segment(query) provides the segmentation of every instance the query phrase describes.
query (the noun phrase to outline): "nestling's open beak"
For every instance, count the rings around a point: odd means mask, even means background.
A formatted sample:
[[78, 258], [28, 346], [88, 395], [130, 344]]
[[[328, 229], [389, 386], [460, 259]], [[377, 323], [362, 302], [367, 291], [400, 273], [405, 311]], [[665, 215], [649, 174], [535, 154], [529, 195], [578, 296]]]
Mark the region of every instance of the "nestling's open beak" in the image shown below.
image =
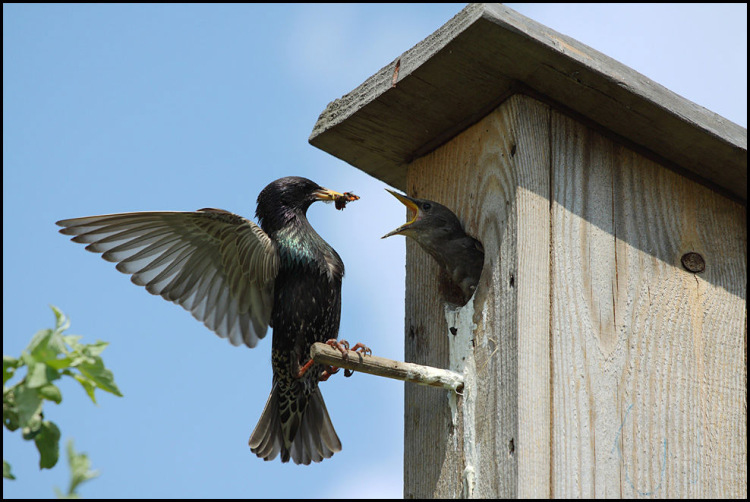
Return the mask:
[[385, 189], [406, 206], [413, 215], [412, 219], [403, 225], [388, 233], [380, 238], [385, 238], [394, 235], [399, 234], [408, 229], [417, 221], [420, 216], [419, 207], [415, 200], [409, 197], [387, 189]]

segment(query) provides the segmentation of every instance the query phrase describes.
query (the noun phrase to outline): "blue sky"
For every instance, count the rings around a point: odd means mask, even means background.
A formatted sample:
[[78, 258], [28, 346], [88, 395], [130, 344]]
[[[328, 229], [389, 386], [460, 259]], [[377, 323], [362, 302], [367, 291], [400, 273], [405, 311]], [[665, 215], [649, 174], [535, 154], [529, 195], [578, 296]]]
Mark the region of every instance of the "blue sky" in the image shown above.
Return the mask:
[[[3, 5], [3, 354], [18, 355], [36, 331], [53, 326], [52, 303], [72, 318], [72, 333], [111, 342], [103, 356], [125, 398], [101, 394], [95, 407], [76, 384], [63, 385], [63, 404], [46, 406], [45, 412], [90, 460], [101, 476], [81, 487], [83, 497], [330, 498], [401, 497], [403, 460], [403, 383], [360, 374], [346, 380], [339, 374], [322, 385], [327, 406], [344, 448], [331, 459], [309, 467], [261, 461], [250, 452], [246, 443], [270, 391], [270, 335], [254, 349], [236, 348], [215, 336], [181, 308], [146, 293], [108, 263], [57, 233], [56, 220], [103, 213], [219, 207], [253, 218], [257, 193], [269, 182], [284, 175], [302, 175], [337, 191], [353, 191], [363, 198], [340, 213], [330, 205], [314, 204], [307, 215], [319, 233], [338, 250], [346, 265], [340, 337], [368, 344], [376, 355], [403, 360], [404, 278], [405, 240], [379, 237], [405, 221], [405, 209], [383, 190], [387, 185], [307, 144], [314, 123], [329, 102], [345, 94], [449, 20], [464, 4], [311, 5]], [[747, 126], [747, 4], [631, 5], [507, 4], [518, 12], [607, 54], [679, 94], [743, 126]], [[46, 498], [68, 483], [67, 465], [39, 472], [36, 448], [3, 430], [3, 457], [11, 462], [17, 481], [3, 481], [3, 497]]]

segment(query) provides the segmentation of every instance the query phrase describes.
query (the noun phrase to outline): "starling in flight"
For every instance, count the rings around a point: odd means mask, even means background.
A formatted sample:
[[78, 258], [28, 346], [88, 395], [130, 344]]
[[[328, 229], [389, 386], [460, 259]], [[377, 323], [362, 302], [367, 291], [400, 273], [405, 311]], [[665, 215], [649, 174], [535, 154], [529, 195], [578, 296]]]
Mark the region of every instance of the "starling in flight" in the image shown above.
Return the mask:
[[482, 271], [484, 259], [484, 250], [481, 242], [465, 233], [460, 222], [453, 212], [446, 207], [433, 201], [414, 198], [388, 190], [393, 195], [409, 209], [414, 215], [410, 221], [385, 235], [382, 238], [400, 234], [414, 239], [424, 251], [431, 255], [446, 272], [455, 286], [459, 287], [463, 296], [464, 305], [474, 293]]
[[265, 460], [273, 460], [280, 452], [282, 463], [291, 460], [298, 464], [319, 462], [341, 450], [341, 444], [332, 424], [318, 386], [321, 377], [326, 378], [323, 366], [309, 360], [311, 344], [336, 340], [340, 323], [341, 287], [345, 267], [337, 252], [316, 233], [307, 219], [306, 211], [314, 201], [335, 201], [338, 210], [359, 197], [348, 192], [343, 194], [326, 189], [303, 177], [285, 177], [270, 183], [258, 195], [256, 215], [260, 225], [227, 211], [208, 208], [193, 212], [137, 212], [86, 217], [57, 221], [61, 233], [74, 236], [72, 241], [87, 244], [86, 250], [103, 254], [105, 260], [117, 263], [116, 268], [153, 294], [180, 305], [218, 335], [236, 345], [244, 344], [252, 348], [264, 337], [269, 325], [273, 328], [272, 353], [273, 383], [269, 398], [249, 441], [252, 452]]

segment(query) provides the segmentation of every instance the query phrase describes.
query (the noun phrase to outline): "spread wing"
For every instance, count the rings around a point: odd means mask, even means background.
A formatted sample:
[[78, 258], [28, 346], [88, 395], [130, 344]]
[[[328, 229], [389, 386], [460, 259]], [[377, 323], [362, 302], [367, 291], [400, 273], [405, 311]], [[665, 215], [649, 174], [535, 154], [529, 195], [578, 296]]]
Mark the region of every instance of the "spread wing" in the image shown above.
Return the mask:
[[62, 234], [75, 236], [71, 241], [88, 244], [87, 250], [100, 253], [105, 260], [117, 263], [116, 269], [131, 276], [132, 282], [145, 288], [151, 293], [180, 305], [222, 338], [228, 338], [233, 345], [245, 344], [253, 348], [266, 333], [272, 309], [274, 280], [278, 270], [278, 252], [275, 244], [257, 224], [230, 212], [214, 209], [203, 209], [196, 212], [138, 212], [85, 217], [58, 221]]

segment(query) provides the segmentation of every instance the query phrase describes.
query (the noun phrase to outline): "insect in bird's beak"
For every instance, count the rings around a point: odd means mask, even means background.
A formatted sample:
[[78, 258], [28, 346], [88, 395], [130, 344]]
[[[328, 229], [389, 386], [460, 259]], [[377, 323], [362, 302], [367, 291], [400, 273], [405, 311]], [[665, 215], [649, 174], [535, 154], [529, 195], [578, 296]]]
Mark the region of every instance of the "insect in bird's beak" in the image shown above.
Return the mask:
[[322, 188], [313, 193], [316, 199], [326, 202], [334, 201], [336, 209], [343, 210], [347, 203], [358, 200], [361, 198], [351, 192], [340, 193], [324, 188]]
[[408, 222], [383, 236], [382, 239], [394, 235], [399, 234], [408, 229], [419, 219], [420, 215], [419, 207], [415, 200], [410, 197], [398, 193], [387, 189], [385, 189], [406, 206], [413, 216]]
[[338, 210], [343, 210], [348, 202], [352, 202], [361, 198], [351, 192], [344, 192], [341, 197], [335, 198], [335, 208]]

